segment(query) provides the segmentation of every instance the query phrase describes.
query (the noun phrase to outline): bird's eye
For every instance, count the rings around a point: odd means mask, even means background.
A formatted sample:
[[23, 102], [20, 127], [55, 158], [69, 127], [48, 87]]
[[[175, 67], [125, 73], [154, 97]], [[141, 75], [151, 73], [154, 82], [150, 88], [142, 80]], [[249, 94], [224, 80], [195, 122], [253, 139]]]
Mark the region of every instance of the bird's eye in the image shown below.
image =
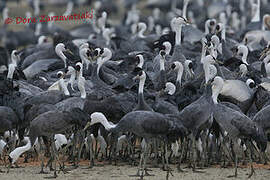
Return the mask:
[[137, 63], [141, 62], [140, 61], [140, 60], [139, 56], [136, 56], [135, 58]]
[[191, 63], [190, 62], [188, 66], [190, 70], [191, 69], [193, 68], [193, 64]]
[[103, 54], [104, 53], [104, 49], [102, 48], [100, 52], [100, 54]]
[[174, 63], [171, 65], [171, 69], [175, 69], [176, 67], [176, 65]]
[[81, 67], [78, 65], [76, 65], [75, 69], [78, 71], [80, 71]]
[[162, 57], [163, 56], [165, 55], [165, 51], [161, 51], [160, 53]]
[[217, 25], [216, 30], [219, 31], [220, 29], [220, 25]]
[[95, 50], [94, 53], [95, 56], [99, 55], [98, 54], [98, 50]]
[[143, 74], [143, 72], [141, 70], [139, 73], [139, 76], [142, 76]]
[[87, 50], [86, 54], [89, 58], [91, 53], [90, 51], [91, 50]]
[[250, 88], [254, 88], [255, 87], [255, 83], [252, 82], [249, 84]]
[[215, 24], [215, 22], [214, 21], [210, 21], [210, 26], [214, 26]]

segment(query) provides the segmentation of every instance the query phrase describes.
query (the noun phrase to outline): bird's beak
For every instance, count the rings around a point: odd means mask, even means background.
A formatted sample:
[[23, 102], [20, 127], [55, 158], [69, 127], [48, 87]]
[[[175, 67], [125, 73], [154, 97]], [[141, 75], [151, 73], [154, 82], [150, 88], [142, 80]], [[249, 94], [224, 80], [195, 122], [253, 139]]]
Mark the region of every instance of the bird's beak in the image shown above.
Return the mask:
[[91, 126], [91, 122], [89, 120], [83, 130], [84, 131], [86, 131], [87, 128]]
[[193, 23], [189, 20], [187, 19], [186, 19], [185, 20], [186, 24], [189, 25]]
[[195, 74], [192, 68], [191, 71], [190, 69], [191, 74], [192, 78], [191, 76], [192, 79], [195, 78]]
[[260, 60], [264, 59], [264, 58], [269, 50], [269, 48], [265, 48], [260, 55], [259, 61]]
[[62, 76], [63, 79], [66, 75], [65, 71]]
[[65, 51], [73, 55], [74, 55], [72, 51], [70, 49], [66, 49]]
[[215, 60], [216, 64], [219, 65], [223, 65], [224, 63], [216, 59]]
[[139, 79], [139, 75], [137, 75], [134, 77], [133, 78], [134, 81]]

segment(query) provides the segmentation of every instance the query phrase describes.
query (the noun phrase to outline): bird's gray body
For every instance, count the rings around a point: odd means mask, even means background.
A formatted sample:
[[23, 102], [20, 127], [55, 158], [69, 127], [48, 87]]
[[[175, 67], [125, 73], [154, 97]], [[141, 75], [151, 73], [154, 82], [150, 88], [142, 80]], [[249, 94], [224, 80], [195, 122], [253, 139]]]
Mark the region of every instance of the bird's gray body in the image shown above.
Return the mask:
[[11, 108], [4, 106], [0, 106], [0, 124], [1, 122], [0, 129], [0, 133], [4, 133], [6, 131], [14, 129], [18, 124], [19, 123], [19, 119], [16, 114]]
[[173, 118], [169, 116], [164, 115], [160, 113], [148, 111], [134, 111], [127, 114], [121, 119], [117, 125], [112, 131], [115, 132], [131, 132], [135, 134], [140, 137], [143, 137], [147, 139], [156, 138], [164, 138], [172, 132], [170, 131], [178, 131], [180, 137], [181, 133], [180, 135], [181, 129], [184, 133], [184, 128], [180, 120], [178, 122], [176, 117]]

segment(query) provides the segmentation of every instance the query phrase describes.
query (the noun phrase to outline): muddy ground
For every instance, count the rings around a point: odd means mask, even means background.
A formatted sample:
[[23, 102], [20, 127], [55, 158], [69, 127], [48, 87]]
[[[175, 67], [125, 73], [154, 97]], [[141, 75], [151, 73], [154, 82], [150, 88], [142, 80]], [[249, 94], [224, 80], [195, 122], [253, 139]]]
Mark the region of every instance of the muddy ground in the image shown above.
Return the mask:
[[[90, 169], [87, 162], [82, 162], [78, 168], [74, 169], [74, 167], [68, 164], [66, 168], [70, 170], [68, 173], [64, 174], [62, 171], [57, 173], [58, 175], [57, 180], [82, 180], [86, 179], [95, 180], [133, 180], [140, 179], [137, 177], [133, 177], [129, 176], [137, 173], [137, 167], [121, 163], [116, 166], [114, 165], [110, 165], [106, 162]], [[185, 173], [179, 173], [175, 165], [170, 165], [173, 170], [172, 174], [174, 175], [169, 177], [170, 180], [177, 180], [181, 179], [190, 180], [201, 180], [205, 179], [209, 180], [213, 180], [236, 179], [234, 178], [228, 178], [227, 176], [234, 174], [234, 168], [232, 167], [227, 168], [213, 167], [200, 170], [204, 173], [193, 173], [191, 169], [185, 168]], [[53, 176], [53, 172], [50, 172], [49, 169], [44, 170], [50, 174], [38, 174], [40, 170], [39, 162], [32, 162], [28, 163], [20, 163], [20, 168], [11, 168], [9, 173], [0, 173], [0, 180], [40, 180], [49, 179]], [[270, 176], [270, 166], [258, 165], [254, 163], [255, 169], [255, 174], [249, 179], [264, 180], [269, 180]], [[148, 172], [154, 176], [146, 176], [144, 179], [149, 180], [165, 180], [167, 173], [159, 168], [149, 168], [152, 170]], [[247, 166], [243, 167], [241, 165], [238, 169], [238, 179], [242, 179], [244, 180], [248, 179], [248, 173], [250, 172], [250, 168]], [[8, 170], [2, 164], [0, 167], [4, 172]]]

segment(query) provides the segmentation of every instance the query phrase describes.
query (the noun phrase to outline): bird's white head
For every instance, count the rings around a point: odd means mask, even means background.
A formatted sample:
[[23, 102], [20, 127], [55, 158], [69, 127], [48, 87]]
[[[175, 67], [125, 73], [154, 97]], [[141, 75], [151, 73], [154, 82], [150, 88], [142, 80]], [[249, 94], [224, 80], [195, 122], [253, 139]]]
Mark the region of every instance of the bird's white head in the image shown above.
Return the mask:
[[38, 38], [38, 43], [39, 45], [47, 42], [48, 40], [46, 36], [43, 35]]
[[93, 113], [92, 113], [90, 117], [91, 117], [91, 124], [89, 125], [97, 124], [95, 123], [100, 123], [106, 121], [106, 118], [104, 114], [100, 112], [95, 112]]
[[64, 73], [62, 71], [58, 71], [57, 73], [57, 77], [61, 79], [64, 78]]
[[166, 91], [169, 95], [173, 95], [174, 94], [176, 90], [176, 86], [172, 83], [171, 82], [167, 82], [165, 86], [165, 93]]
[[17, 50], [13, 50], [11, 54], [11, 59], [13, 64], [17, 65], [17, 63], [20, 59], [20, 57]]
[[249, 79], [247, 79], [246, 84], [250, 89], [252, 89], [256, 87], [256, 85], [254, 81], [255, 80]]
[[218, 104], [217, 99], [217, 98], [223, 87], [224, 83], [224, 81], [220, 76], [216, 76], [213, 81], [211, 85], [212, 85], [212, 98], [215, 104]]
[[164, 41], [162, 45], [164, 46], [164, 51], [165, 49], [166, 54], [169, 54], [171, 50], [171, 46], [172, 47], [170, 42], [169, 41], [165, 41], [165, 43]]
[[137, 67], [138, 67], [142, 68], [144, 63], [144, 60], [143, 55], [139, 54], [137, 55], [136, 56], [137, 61], [138, 59], [138, 63]]
[[79, 63], [76, 63], [75, 67], [76, 71], [81, 71], [83, 68], [83, 66], [81, 62], [77, 62]]

